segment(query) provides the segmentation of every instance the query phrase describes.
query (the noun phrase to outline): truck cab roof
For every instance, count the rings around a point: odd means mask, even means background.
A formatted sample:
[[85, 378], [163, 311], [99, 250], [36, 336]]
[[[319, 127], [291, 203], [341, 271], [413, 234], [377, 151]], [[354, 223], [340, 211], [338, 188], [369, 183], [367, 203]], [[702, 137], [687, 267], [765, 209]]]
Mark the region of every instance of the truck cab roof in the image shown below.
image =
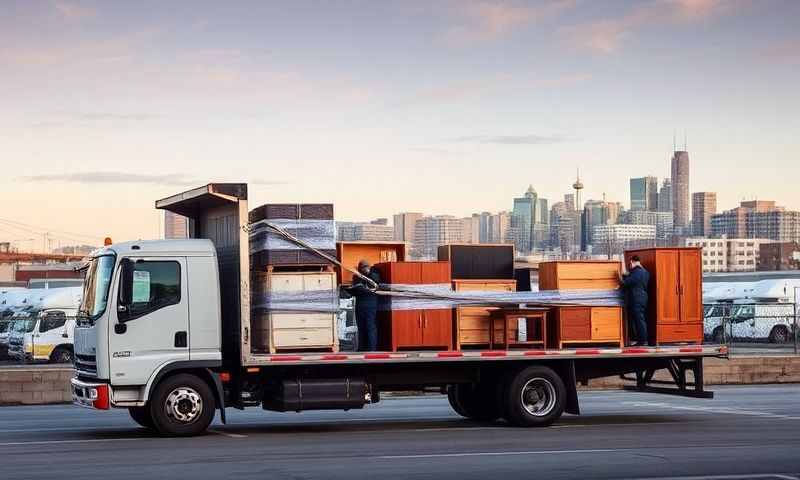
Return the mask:
[[123, 256], [142, 256], [146, 255], [159, 256], [215, 256], [215, 249], [213, 244], [210, 240], [204, 239], [170, 239], [166, 240], [141, 240], [124, 242], [111, 245], [95, 251], [92, 255], [94, 257], [106, 254], [115, 254]]

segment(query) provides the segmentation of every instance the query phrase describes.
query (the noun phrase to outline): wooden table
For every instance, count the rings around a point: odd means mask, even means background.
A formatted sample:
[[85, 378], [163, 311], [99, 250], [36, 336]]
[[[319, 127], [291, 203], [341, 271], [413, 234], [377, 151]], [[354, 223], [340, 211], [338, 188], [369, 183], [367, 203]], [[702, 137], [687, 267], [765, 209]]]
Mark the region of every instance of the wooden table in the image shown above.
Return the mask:
[[[536, 346], [544, 348], [545, 344], [547, 323], [547, 309], [500, 309], [495, 311], [491, 312], [491, 348], [493, 349], [498, 345], [504, 345], [505, 351], [512, 347], [529, 347]], [[512, 340], [509, 336], [511, 322], [517, 322], [521, 318], [525, 318], [526, 322], [526, 340], [520, 341], [516, 337]], [[501, 323], [502, 336], [500, 340], [497, 339], [497, 322]], [[517, 330], [516, 324], [513, 329]]]

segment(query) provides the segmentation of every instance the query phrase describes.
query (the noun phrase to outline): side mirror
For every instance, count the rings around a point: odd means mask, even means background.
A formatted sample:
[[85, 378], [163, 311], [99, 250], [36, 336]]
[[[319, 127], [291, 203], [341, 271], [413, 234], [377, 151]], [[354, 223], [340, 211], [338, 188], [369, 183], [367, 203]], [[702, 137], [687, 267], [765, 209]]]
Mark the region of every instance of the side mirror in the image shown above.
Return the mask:
[[121, 261], [121, 275], [117, 311], [119, 321], [123, 322], [129, 317], [129, 307], [132, 302], [133, 290], [133, 276], [134, 266], [132, 261], [128, 258], [123, 258]]

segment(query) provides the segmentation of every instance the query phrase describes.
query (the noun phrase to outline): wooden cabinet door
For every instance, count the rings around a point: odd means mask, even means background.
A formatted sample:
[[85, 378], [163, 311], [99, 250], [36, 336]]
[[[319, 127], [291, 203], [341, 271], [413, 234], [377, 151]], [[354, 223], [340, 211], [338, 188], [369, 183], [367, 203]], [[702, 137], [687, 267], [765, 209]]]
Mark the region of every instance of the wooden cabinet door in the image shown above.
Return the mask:
[[559, 317], [560, 339], [562, 342], [567, 341], [586, 341], [591, 339], [591, 311], [590, 307], [568, 308], [561, 307], [558, 316]]
[[[656, 314], [658, 323], [665, 323], [672, 324], [681, 322], [679, 289], [680, 253], [676, 250], [664, 250], [658, 252], [656, 258], [656, 265], [655, 272], [651, 272], [650, 282], [655, 282], [655, 286], [656, 298], [649, 298], [649, 302], [656, 302]], [[650, 292], [655, 291], [651, 287]]]
[[680, 290], [680, 313], [681, 323], [694, 324], [703, 322], [702, 291], [702, 272], [700, 252], [696, 250], [680, 250]]
[[443, 347], [450, 349], [452, 334], [452, 317], [451, 310], [447, 309], [438, 309], [434, 310], [424, 310], [422, 314], [423, 323], [422, 334], [422, 344], [426, 346], [434, 346]]
[[393, 338], [392, 343], [398, 347], [413, 347], [422, 345], [423, 341], [422, 332], [422, 313], [418, 310], [400, 310], [392, 312], [391, 318]]

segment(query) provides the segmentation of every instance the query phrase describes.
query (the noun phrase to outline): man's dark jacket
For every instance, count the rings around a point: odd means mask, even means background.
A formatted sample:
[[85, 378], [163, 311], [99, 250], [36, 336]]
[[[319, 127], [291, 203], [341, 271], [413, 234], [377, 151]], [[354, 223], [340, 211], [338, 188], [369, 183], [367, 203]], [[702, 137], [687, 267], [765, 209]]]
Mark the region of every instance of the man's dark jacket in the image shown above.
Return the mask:
[[[347, 292], [357, 298], [357, 309], [362, 309], [377, 310], [379, 296], [370, 289], [370, 285], [365, 280], [355, 274], [352, 279], [352, 286]], [[372, 280], [377, 284], [381, 283], [380, 274], [374, 269], [370, 269], [370, 271], [366, 276]]]
[[650, 273], [641, 266], [637, 266], [623, 279], [623, 284], [626, 294], [626, 301], [629, 306], [646, 306], [648, 302], [648, 285], [650, 277]]

